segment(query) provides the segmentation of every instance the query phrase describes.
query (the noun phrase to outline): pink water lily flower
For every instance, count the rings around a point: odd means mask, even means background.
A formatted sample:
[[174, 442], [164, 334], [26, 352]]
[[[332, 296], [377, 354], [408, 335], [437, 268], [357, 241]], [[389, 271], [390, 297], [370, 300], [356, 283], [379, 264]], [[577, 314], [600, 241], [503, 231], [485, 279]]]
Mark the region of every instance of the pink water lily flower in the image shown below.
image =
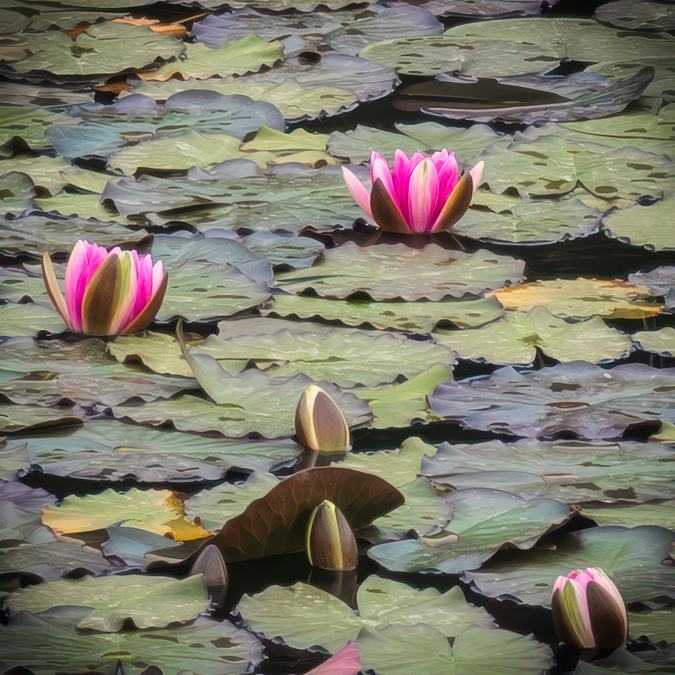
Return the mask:
[[392, 170], [383, 156], [376, 152], [371, 153], [370, 169], [372, 186], [370, 192], [350, 169], [343, 167], [343, 176], [351, 195], [368, 216], [384, 230], [405, 234], [432, 233], [448, 230], [456, 224], [469, 207], [474, 193], [481, 181], [484, 162], [478, 162], [471, 170], [460, 175], [455, 155], [445, 149], [428, 156], [418, 152], [409, 157], [401, 150], [396, 150]]
[[594, 649], [606, 654], [624, 645], [627, 639], [628, 619], [623, 599], [616, 586], [602, 569], [588, 568], [584, 570], [575, 570], [566, 575], [559, 576], [553, 585], [552, 600], [552, 612], [555, 629], [560, 639], [573, 646], [583, 649]]
[[78, 333], [101, 336], [125, 334], [141, 331], [151, 323], [160, 307], [167, 288], [168, 276], [161, 261], [154, 264], [151, 255], [140, 255], [135, 251], [123, 251], [117, 247], [109, 251], [103, 247], [80, 240], [73, 249], [67, 264], [65, 278], [65, 300], [59, 286], [49, 255], [43, 253], [42, 266], [43, 278], [47, 291], [56, 310], [71, 330]]

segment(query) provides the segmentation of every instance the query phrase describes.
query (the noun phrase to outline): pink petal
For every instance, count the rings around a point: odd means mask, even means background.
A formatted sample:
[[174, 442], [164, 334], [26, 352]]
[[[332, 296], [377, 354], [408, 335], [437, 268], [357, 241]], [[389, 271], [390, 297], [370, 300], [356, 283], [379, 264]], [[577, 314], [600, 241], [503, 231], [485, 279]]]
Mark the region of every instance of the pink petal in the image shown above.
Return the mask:
[[393, 178], [394, 188], [398, 198], [399, 207], [406, 222], [410, 222], [409, 215], [408, 190], [410, 176], [413, 168], [411, 161], [401, 149], [396, 149], [394, 157]]
[[484, 166], [485, 162], [480, 160], [469, 172], [471, 176], [473, 184], [473, 193], [475, 193], [481, 183]]
[[[122, 256], [128, 256], [131, 260], [130, 274], [125, 286], [122, 290], [123, 296], [119, 307], [111, 324], [111, 334], [117, 335], [122, 332], [133, 316], [133, 312], [137, 294], [137, 266], [136, 268], [137, 255], [135, 251], [130, 252], [124, 251], [115, 254]], [[136, 260], [132, 254], [136, 254]]]
[[[153, 268], [152, 257], [149, 255], [144, 255], [139, 260], [138, 256], [135, 257], [137, 277], [137, 285], [136, 298], [132, 313], [132, 318], [136, 317], [146, 305], [152, 296], [153, 284]], [[137, 253], [133, 250], [132, 254]]]
[[152, 289], [151, 300], [156, 295], [163, 281], [166, 274], [162, 261], [158, 261], [154, 266], [152, 272]]
[[[585, 587], [575, 579], [567, 579], [566, 583], [572, 584], [575, 594], [577, 603], [584, 627], [584, 635], [590, 638], [590, 640], [594, 642], [593, 633]], [[590, 647], [594, 647], [594, 644], [587, 644], [583, 646]]]
[[370, 206], [370, 194], [366, 188], [352, 171], [343, 166], [342, 168], [343, 178], [351, 195], [365, 213], [372, 218], [372, 212]]
[[306, 675], [356, 675], [362, 670], [363, 666], [361, 660], [361, 656], [357, 646], [351, 641], [326, 661], [310, 671]]
[[438, 198], [438, 176], [435, 166], [429, 158], [418, 164], [412, 172], [409, 185], [410, 224], [413, 231], [418, 232], [424, 232], [431, 228], [434, 222], [431, 218]]
[[440, 170], [438, 170], [438, 199], [433, 212], [433, 220], [435, 221], [456, 185], [459, 179], [459, 168], [454, 153], [450, 153], [446, 161], [441, 166]]
[[65, 297], [70, 323], [74, 331], [81, 332], [82, 328], [82, 319], [81, 308], [87, 285], [98, 268], [107, 256], [105, 248], [80, 240], [76, 244], [72, 251], [67, 264], [65, 278]]

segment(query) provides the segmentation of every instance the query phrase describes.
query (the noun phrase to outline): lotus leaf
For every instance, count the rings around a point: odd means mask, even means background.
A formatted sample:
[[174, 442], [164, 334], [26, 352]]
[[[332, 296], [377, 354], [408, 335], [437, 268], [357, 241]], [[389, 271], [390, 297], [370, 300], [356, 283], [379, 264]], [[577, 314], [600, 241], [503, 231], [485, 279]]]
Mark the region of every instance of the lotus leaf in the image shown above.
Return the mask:
[[50, 148], [52, 143], [45, 136], [46, 129], [53, 124], [66, 123], [71, 119], [61, 112], [54, 112], [48, 108], [24, 103], [20, 105], [6, 105], [0, 106], [0, 156], [6, 156], [11, 153], [12, 147], [17, 144], [35, 151]]
[[29, 430], [33, 431], [56, 427], [70, 426], [82, 424], [83, 411], [74, 406], [66, 407], [48, 407], [36, 405], [14, 405], [0, 402], [0, 433], [6, 434]]
[[580, 319], [600, 316], [611, 319], [642, 319], [659, 314], [661, 305], [641, 299], [651, 293], [646, 286], [634, 285], [618, 280], [605, 280], [585, 278], [572, 279], [540, 280], [534, 282], [516, 285], [495, 291], [494, 296], [509, 310], [529, 311], [536, 307], [545, 307], [553, 315], [562, 318]]
[[648, 637], [652, 643], [663, 641], [670, 643], [675, 643], [675, 631], [673, 627], [675, 624], [675, 616], [672, 608], [651, 611], [647, 613], [643, 612], [629, 612], [629, 617], [630, 633], [633, 638], [644, 636]]
[[584, 344], [584, 360], [592, 362], [603, 362], [622, 358], [631, 348], [631, 338], [609, 327], [597, 316], [586, 321], [571, 323], [556, 317], [543, 307], [537, 306], [526, 313], [509, 311], [500, 319], [476, 329], [459, 331], [439, 330], [434, 333], [435, 340], [453, 350], [460, 358], [484, 361], [497, 364], [532, 364], [536, 358], [538, 349], [551, 358], [564, 362], [577, 360], [579, 353], [579, 345]]
[[675, 470], [672, 460], [675, 455], [673, 448], [661, 443], [562, 441], [550, 443], [532, 440], [521, 440], [514, 442], [490, 441], [468, 446], [460, 446], [443, 443], [435, 456], [423, 459], [420, 473], [439, 485], [456, 489], [483, 488], [501, 489], [527, 497], [548, 497], [572, 503], [589, 502], [613, 503], [617, 501], [634, 502], [668, 498]]
[[[322, 255], [325, 249], [324, 244], [312, 238], [287, 234], [279, 234], [261, 231], [253, 233], [242, 238], [242, 243], [254, 254], [264, 255], [274, 267], [287, 267], [293, 269], [298, 269], [310, 267], [318, 257]], [[219, 230], [213, 230], [214, 237], [218, 235]]]
[[107, 557], [121, 560], [128, 566], [143, 569], [147, 567], [153, 562], [161, 558], [162, 553], [175, 549], [182, 550], [185, 546], [195, 543], [191, 542], [184, 543], [168, 539], [165, 537], [136, 528], [117, 525], [105, 530], [109, 539], [100, 546]]
[[171, 36], [159, 34], [146, 28], [112, 22], [92, 25], [73, 39], [59, 31], [48, 31], [41, 33], [25, 33], [21, 35], [21, 45], [25, 52], [25, 57], [11, 59], [11, 66], [17, 73], [45, 72], [58, 76], [91, 76], [116, 73], [129, 69], [138, 68], [177, 57], [183, 52], [185, 45]]
[[608, 507], [584, 507], [581, 513], [585, 517], [589, 518], [599, 525], [619, 525], [629, 527], [644, 525], [654, 525], [670, 529], [675, 518], [675, 499], [656, 503], [620, 505]]
[[567, 505], [551, 499], [525, 498], [499, 490], [478, 488], [457, 491], [443, 498], [450, 511], [450, 521], [440, 534], [431, 537], [405, 540], [377, 545], [368, 551], [368, 556], [390, 571], [401, 572], [419, 572], [441, 574], [457, 574], [466, 570], [477, 569], [502, 548], [530, 549], [546, 534], [565, 524], [574, 515]]
[[41, 304], [17, 304], [12, 303], [0, 305], [0, 333], [4, 337], [32, 336], [41, 333], [61, 333], [65, 328], [63, 322], [54, 311], [52, 307]]
[[537, 642], [531, 635], [525, 636], [502, 629], [492, 629], [476, 625], [467, 627], [456, 636], [452, 648], [443, 634], [426, 624], [407, 626], [394, 624], [377, 631], [365, 629], [355, 642], [362, 654], [364, 663], [382, 675], [405, 675], [415, 669], [422, 668], [427, 675], [444, 675], [451, 672], [457, 675], [480, 675], [491, 672], [507, 675], [537, 675], [542, 672], [546, 672], [554, 661], [549, 647]]
[[194, 575], [181, 580], [168, 577], [126, 576], [86, 577], [80, 580], [58, 580], [20, 590], [11, 595], [8, 604], [12, 615], [25, 610], [34, 614], [49, 611], [51, 617], [61, 608], [75, 606], [92, 610], [77, 623], [77, 628], [112, 633], [120, 631], [128, 618], [138, 629], [163, 628], [172, 624], [192, 621], [208, 608], [208, 599], [203, 575]]
[[364, 626], [377, 632], [391, 624], [404, 625], [407, 630], [420, 623], [434, 627], [444, 636], [453, 637], [472, 624], [487, 627], [493, 625], [490, 616], [483, 610], [467, 604], [462, 589], [455, 587], [443, 593], [431, 588], [419, 590], [400, 582], [371, 575], [360, 585], [357, 596], [358, 614], [337, 598], [308, 584], [298, 583], [290, 587], [272, 586], [254, 596], [245, 595], [236, 608], [252, 631], [270, 638], [281, 637], [286, 645], [301, 649], [321, 648], [334, 653], [347, 641], [355, 638]]
[[364, 247], [348, 242], [337, 248], [327, 250], [321, 263], [307, 270], [299, 270], [277, 275], [278, 287], [289, 292], [299, 292], [311, 288], [322, 297], [345, 298], [356, 292], [363, 292], [375, 300], [416, 299], [441, 300], [447, 297], [461, 298], [466, 295], [479, 295], [505, 282], [516, 283], [522, 279], [524, 264], [519, 260], [481, 250], [469, 255], [463, 252], [447, 250], [433, 243], [415, 250], [403, 244], [385, 244]]
[[98, 494], [81, 497], [69, 495], [59, 505], [45, 508], [42, 514], [43, 523], [59, 534], [82, 533], [106, 528], [114, 524], [120, 523], [180, 540], [196, 539], [209, 535], [203, 529], [190, 523], [185, 519], [182, 504], [170, 490], [142, 490], [132, 488], [123, 494], [110, 489]]
[[264, 307], [261, 312], [266, 316], [295, 317], [302, 319], [323, 319], [329, 321], [337, 321], [348, 326], [364, 326], [379, 329], [389, 329], [417, 333], [427, 333], [434, 329], [437, 324], [448, 322], [459, 328], [468, 328], [482, 325], [500, 317], [504, 312], [500, 303], [494, 298], [482, 298], [477, 300], [426, 302], [366, 302], [343, 300], [336, 300], [284, 294], [274, 294], [272, 304]]
[[568, 434], [587, 439], [619, 438], [627, 429], [649, 423], [653, 425], [665, 421], [675, 421], [675, 388], [672, 381], [675, 369], [659, 369], [636, 363], [623, 365], [607, 370], [583, 361], [573, 361], [533, 372], [519, 373], [512, 367], [501, 368], [488, 378], [439, 385], [430, 399], [432, 410], [445, 419], [459, 420], [469, 428], [492, 431], [533, 438], [547, 438]]
[[665, 675], [672, 670], [673, 659], [672, 649], [629, 652], [625, 649], [620, 649], [615, 651], [610, 655], [602, 659], [595, 660], [591, 663], [580, 660], [573, 675], [602, 675], [608, 672], [616, 672], [636, 674], [641, 673], [651, 673], [655, 675]]
[[326, 145], [328, 138], [326, 134], [311, 133], [299, 128], [289, 133], [262, 126], [253, 139], [243, 144], [240, 149], [245, 153], [251, 154], [254, 158], [259, 153], [262, 157], [267, 153], [273, 153], [273, 157], [268, 160], [268, 164], [277, 164], [291, 162], [306, 164], [310, 166], [322, 166], [336, 163], [336, 159], [326, 153]]
[[97, 575], [112, 571], [113, 566], [98, 550], [70, 540], [53, 540], [40, 542], [34, 544], [0, 548], [0, 575], [19, 575], [33, 580], [37, 577], [46, 581], [55, 580], [65, 576], [78, 576], [84, 573]]
[[675, 328], [670, 327], [666, 327], [659, 330], [653, 331], [643, 331], [635, 333], [631, 336], [640, 349], [659, 354], [663, 356], [675, 356]]
[[522, 553], [512, 560], [491, 561], [478, 572], [466, 572], [463, 576], [479, 594], [503, 600], [508, 599], [528, 605], [549, 606], [552, 585], [558, 575], [566, 574], [574, 568], [601, 567], [617, 586], [626, 603], [647, 602], [672, 595], [672, 581], [675, 574], [673, 567], [662, 563], [669, 555], [674, 535], [667, 529], [651, 526], [631, 528], [604, 526], [567, 534], [554, 548], [541, 548]]
[[35, 187], [31, 179], [26, 174], [17, 172], [11, 172], [0, 176], [0, 205], [3, 214], [22, 211], [32, 205], [35, 194]]
[[650, 250], [675, 250], [675, 238], [672, 234], [673, 210], [672, 201], [666, 200], [649, 207], [637, 205], [626, 209], [614, 210], [603, 218], [603, 227], [611, 237], [636, 245], [641, 245]]
[[221, 47], [213, 48], [197, 43], [185, 45], [185, 51], [180, 60], [166, 63], [155, 70], [146, 71], [139, 74], [143, 80], [164, 81], [176, 76], [182, 79], [206, 79], [210, 77], [235, 74], [240, 75], [259, 71], [263, 66], [272, 67], [282, 56], [283, 50], [280, 42], [266, 42], [252, 32], [240, 39], [230, 41]]
[[[210, 430], [236, 439], [254, 433], [266, 438], [288, 438], [294, 433], [294, 415], [297, 402], [305, 389], [313, 381], [301, 375], [290, 378], [269, 378], [258, 370], [248, 370], [236, 376], [220, 377], [218, 383], [221, 405], [216, 405], [199, 397], [186, 395], [163, 401], [161, 405], [147, 403], [141, 406], [117, 406], [113, 408], [113, 415], [118, 418], [129, 418], [137, 422], [158, 426], [170, 421], [176, 429], [183, 431], [205, 432]], [[341, 392], [332, 384], [320, 383], [323, 388], [337, 401], [352, 426], [364, 425], [371, 419], [367, 404], [352, 394]]]
[[630, 0], [615, 0], [615, 1], [607, 3], [596, 9], [594, 16], [598, 21], [622, 28], [637, 30], [675, 30], [675, 14], [669, 5], [647, 0], [636, 4]]
[[34, 202], [35, 206], [27, 215], [46, 215], [80, 217], [84, 219], [93, 219], [99, 221], [112, 221], [123, 224], [132, 224], [132, 222], [101, 203], [99, 194], [85, 194], [62, 191], [53, 197], [36, 198]]
[[176, 483], [220, 479], [232, 468], [240, 472], [267, 471], [273, 466], [292, 462], [300, 451], [300, 447], [289, 441], [261, 441], [251, 442], [215, 439], [189, 434], [151, 429], [142, 426], [122, 424], [111, 420], [95, 420], [79, 428], [31, 434], [30, 438], [19, 438], [7, 441], [6, 450], [21, 449], [28, 458], [32, 469], [48, 474], [86, 480], [124, 481], [132, 478], [139, 482], [154, 483], [165, 481]]
[[50, 671], [91, 672], [92, 666], [97, 670], [123, 668], [126, 674], [139, 675], [151, 668], [164, 675], [197, 672], [213, 674], [225, 672], [235, 675], [243, 675], [262, 659], [262, 645], [246, 631], [234, 628], [228, 621], [218, 622], [203, 617], [189, 626], [146, 631], [131, 631], [109, 634], [89, 634], [77, 632], [72, 623], [53, 617], [44, 618], [23, 611], [8, 625], [0, 627], [3, 643], [9, 647], [3, 651], [0, 667], [5, 669], [21, 665], [33, 671], [46, 672], [45, 663]]
[[647, 103], [651, 103], [658, 108], [664, 100], [671, 103], [675, 101], [675, 61], [670, 54], [664, 54], [659, 57], [655, 56], [646, 57], [629, 61], [617, 60], [605, 63], [599, 63], [586, 69], [590, 72], [598, 72], [606, 76], [621, 76], [638, 67], [648, 66], [654, 68], [655, 72], [654, 78], [643, 94], [642, 99]]

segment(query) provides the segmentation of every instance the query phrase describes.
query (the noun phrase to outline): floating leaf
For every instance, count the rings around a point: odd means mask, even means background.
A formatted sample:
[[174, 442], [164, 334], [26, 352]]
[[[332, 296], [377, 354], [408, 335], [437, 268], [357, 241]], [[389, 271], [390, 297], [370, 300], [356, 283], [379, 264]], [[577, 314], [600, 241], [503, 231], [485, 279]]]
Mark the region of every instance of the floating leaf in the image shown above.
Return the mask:
[[544, 307], [556, 317], [578, 319], [599, 316], [612, 319], [642, 319], [660, 314], [661, 305], [641, 299], [651, 294], [646, 286], [633, 285], [619, 280], [606, 280], [583, 278], [571, 279], [542, 280], [513, 286], [495, 291], [494, 294], [506, 309], [513, 310], [528, 311], [539, 306]]
[[449, 322], [459, 328], [466, 328], [483, 325], [503, 315], [504, 311], [500, 303], [494, 298], [482, 298], [477, 300], [425, 302], [365, 302], [345, 300], [335, 300], [285, 294], [277, 294], [273, 296], [274, 303], [263, 308], [262, 312], [265, 316], [296, 317], [303, 319], [314, 319], [319, 318], [329, 321], [337, 321], [348, 326], [366, 326], [378, 329], [393, 329], [407, 332], [428, 333], [439, 323]]
[[63, 500], [60, 505], [43, 509], [43, 523], [59, 534], [80, 533], [103, 529], [117, 523], [182, 540], [195, 539], [209, 535], [204, 530], [191, 524], [184, 518], [182, 505], [172, 492], [165, 490], [142, 490], [133, 487], [123, 494], [110, 489], [98, 494], [81, 497], [70, 495]]
[[227, 562], [254, 559], [304, 549], [307, 522], [314, 508], [326, 499], [333, 502], [342, 512], [353, 530], [358, 530], [403, 503], [403, 496], [391, 484], [376, 476], [347, 468], [328, 466], [302, 470], [279, 482], [263, 497], [253, 500], [242, 513], [228, 520], [210, 542], [218, 546]]
[[641, 350], [657, 353], [664, 356], [675, 356], [675, 328], [671, 327], [666, 327], [661, 329], [653, 331], [643, 331], [635, 333], [631, 336], [633, 340]]
[[531, 549], [544, 535], [567, 523], [573, 514], [567, 505], [551, 499], [526, 499], [500, 490], [478, 489], [469, 489], [455, 492], [443, 498], [451, 513], [451, 520], [437, 536], [381, 544], [369, 549], [368, 556], [390, 571], [413, 573], [457, 574], [466, 570], [477, 569], [502, 548]]
[[3, 214], [23, 211], [32, 205], [35, 194], [35, 188], [33, 182], [25, 173], [13, 172], [0, 176], [0, 204]]
[[77, 632], [72, 623], [54, 618], [44, 618], [24, 612], [13, 619], [11, 623], [0, 628], [0, 635], [4, 644], [12, 646], [3, 651], [0, 666], [5, 669], [20, 666], [33, 670], [43, 668], [45, 664], [58, 671], [85, 672], [92, 669], [115, 669], [122, 667], [125, 673], [139, 674], [152, 668], [162, 673], [189, 672], [198, 664], [201, 672], [226, 672], [235, 675], [244, 675], [263, 658], [262, 645], [246, 631], [234, 628], [228, 621], [219, 622], [201, 618], [189, 626], [149, 631], [128, 631], [111, 634], [89, 634]]
[[603, 507], [584, 507], [580, 514], [592, 520], [598, 525], [619, 525], [629, 527], [644, 525], [653, 525], [667, 528], [671, 527], [675, 513], [675, 500], [664, 501], [664, 502], [644, 504], [614, 505]]
[[32, 336], [41, 333], [62, 333], [65, 329], [64, 323], [51, 307], [41, 304], [16, 304], [12, 303], [0, 305], [0, 334], [4, 337]]
[[377, 300], [393, 299], [414, 300], [422, 299], [439, 300], [448, 297], [460, 298], [466, 295], [479, 295], [506, 281], [516, 282], [522, 279], [524, 264], [516, 259], [487, 252], [482, 250], [469, 255], [458, 251], [449, 251], [435, 244], [429, 244], [417, 250], [402, 244], [384, 244], [364, 247], [348, 242], [337, 248], [327, 250], [321, 263], [307, 270], [299, 270], [278, 275], [278, 287], [289, 292], [298, 292], [312, 288], [322, 297], [345, 298], [356, 292], [362, 292]]
[[598, 7], [594, 14], [594, 18], [601, 22], [622, 28], [636, 30], [675, 30], [675, 14], [670, 6], [647, 0], [636, 4], [630, 0], [616, 0]]
[[603, 218], [603, 227], [611, 237], [635, 245], [640, 245], [650, 250], [675, 250], [675, 244], [670, 230], [672, 226], [672, 207], [670, 201], [664, 201], [648, 207], [638, 205], [625, 209], [614, 210]]
[[589, 502], [613, 503], [617, 501], [637, 502], [670, 497], [669, 486], [675, 477], [672, 448], [665, 444], [625, 442], [620, 443], [580, 441], [559, 441], [551, 443], [527, 439], [514, 442], [491, 441], [465, 446], [441, 444], [435, 456], [423, 459], [420, 473], [431, 479], [434, 483], [457, 490], [473, 488], [494, 488], [530, 497], [548, 497], [572, 503]]
[[628, 612], [629, 620], [630, 634], [634, 639], [643, 636], [647, 636], [653, 643], [664, 641], [670, 643], [675, 642], [675, 631], [672, 629], [675, 622], [675, 618], [672, 607], [653, 611], [647, 613], [641, 612]]
[[45, 136], [46, 129], [53, 124], [66, 123], [71, 119], [66, 115], [59, 112], [54, 112], [48, 108], [28, 104], [25, 102], [21, 105], [6, 105], [0, 106], [0, 155], [5, 156], [11, 153], [14, 146], [24, 147], [33, 150], [39, 150], [51, 148], [51, 143]]
[[139, 629], [163, 628], [172, 624], [192, 621], [208, 608], [208, 598], [203, 577], [197, 574], [181, 580], [168, 577], [125, 575], [94, 578], [86, 577], [80, 580], [58, 580], [20, 590], [11, 595], [8, 604], [13, 615], [25, 610], [34, 614], [48, 611], [52, 617], [62, 608], [74, 606], [92, 610], [77, 622], [77, 628], [112, 633], [120, 631], [128, 618]]
[[552, 586], [557, 576], [565, 574], [574, 568], [601, 567], [617, 586], [626, 603], [645, 602], [672, 595], [672, 583], [675, 571], [672, 566], [664, 565], [661, 561], [668, 558], [674, 535], [667, 529], [650, 526], [631, 528], [605, 526], [585, 530], [567, 535], [557, 543], [555, 550], [550, 548], [535, 549], [518, 555], [517, 559], [489, 562], [480, 572], [466, 572], [464, 577], [479, 594], [500, 599], [508, 599], [529, 605], [549, 606]]
[[583, 361], [574, 361], [534, 372], [518, 373], [513, 367], [506, 367], [494, 372], [489, 378], [439, 385], [430, 399], [432, 409], [441, 417], [460, 421], [469, 428], [535, 438], [547, 438], [568, 434], [587, 439], [603, 439], [620, 437], [626, 430], [637, 426], [675, 420], [675, 386], [671, 383], [675, 369], [659, 369], [636, 363], [623, 365], [607, 370]]
[[597, 316], [579, 323], [570, 323], [556, 317], [543, 307], [537, 305], [527, 313], [508, 311], [503, 318], [476, 329], [456, 331], [439, 330], [434, 333], [435, 339], [453, 350], [460, 358], [483, 361], [498, 364], [518, 364], [529, 365], [535, 361], [538, 349], [551, 358], [562, 362], [575, 361], [579, 355], [579, 345], [584, 344], [584, 360], [597, 363], [622, 358], [631, 348], [630, 337], [608, 327], [602, 319]]
[[290, 587], [272, 586], [253, 596], [244, 595], [238, 605], [237, 610], [251, 630], [268, 638], [282, 638], [285, 644], [298, 649], [312, 649], [321, 648], [331, 652], [337, 651], [346, 641], [355, 639], [363, 626], [378, 631], [391, 624], [402, 624], [408, 629], [420, 623], [432, 626], [446, 636], [453, 637], [470, 625], [491, 626], [491, 619], [485, 610], [476, 608], [467, 603], [460, 588], [455, 587], [442, 594], [438, 590], [430, 588], [418, 590], [400, 582], [371, 575], [360, 585], [357, 596], [358, 613], [329, 593], [303, 583], [297, 583]]
[[21, 431], [31, 431], [82, 424], [82, 412], [76, 407], [59, 408], [34, 405], [13, 405], [0, 402], [0, 432], [4, 434], [15, 433]]

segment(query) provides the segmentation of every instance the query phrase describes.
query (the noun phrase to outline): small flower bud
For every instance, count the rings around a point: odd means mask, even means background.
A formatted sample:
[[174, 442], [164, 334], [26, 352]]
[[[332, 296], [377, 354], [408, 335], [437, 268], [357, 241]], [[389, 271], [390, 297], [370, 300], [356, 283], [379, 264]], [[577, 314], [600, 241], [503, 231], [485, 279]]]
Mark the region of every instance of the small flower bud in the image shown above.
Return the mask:
[[350, 570], [355, 568], [358, 562], [358, 551], [356, 540], [349, 524], [341, 511], [330, 500], [325, 500], [314, 509], [307, 525], [306, 538], [306, 548], [309, 562], [313, 566], [327, 570]]
[[315, 385], [309, 385], [303, 393], [296, 408], [295, 421], [296, 436], [300, 444], [311, 450], [330, 454], [347, 452], [350, 446], [350, 436], [348, 423], [339, 407], [331, 397], [322, 389]]
[[617, 588], [608, 576], [600, 569], [589, 568], [585, 570], [576, 570], [566, 575], [558, 577], [553, 587], [552, 602], [553, 621], [559, 638], [570, 645], [583, 649], [594, 649], [603, 654], [607, 654], [624, 645], [627, 639], [628, 621], [624, 602]]

